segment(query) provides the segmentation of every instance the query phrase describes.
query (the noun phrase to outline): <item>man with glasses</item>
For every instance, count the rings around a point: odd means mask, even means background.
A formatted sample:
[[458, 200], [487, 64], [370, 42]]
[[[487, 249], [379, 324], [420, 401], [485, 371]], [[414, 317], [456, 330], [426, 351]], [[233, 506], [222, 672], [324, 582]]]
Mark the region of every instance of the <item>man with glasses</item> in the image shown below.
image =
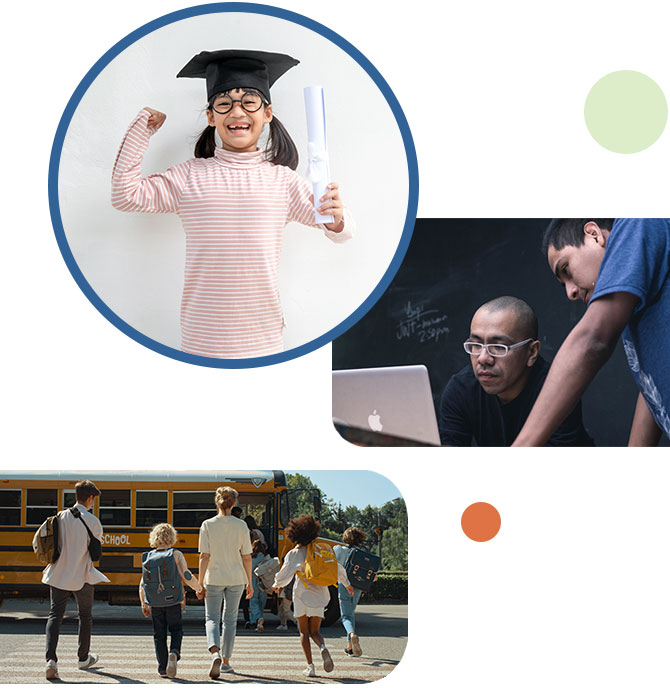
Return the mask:
[[[442, 445], [469, 446], [474, 442], [480, 446], [510, 446], [520, 431], [543, 385], [549, 366], [539, 355], [540, 348], [536, 315], [527, 303], [515, 297], [503, 296], [486, 303], [477, 310], [472, 319], [470, 334], [463, 348], [470, 359], [470, 364], [452, 377], [442, 393], [439, 410], [439, 428]], [[582, 424], [581, 405], [578, 401], [570, 415], [549, 439], [547, 445], [566, 446], [594, 445]]]

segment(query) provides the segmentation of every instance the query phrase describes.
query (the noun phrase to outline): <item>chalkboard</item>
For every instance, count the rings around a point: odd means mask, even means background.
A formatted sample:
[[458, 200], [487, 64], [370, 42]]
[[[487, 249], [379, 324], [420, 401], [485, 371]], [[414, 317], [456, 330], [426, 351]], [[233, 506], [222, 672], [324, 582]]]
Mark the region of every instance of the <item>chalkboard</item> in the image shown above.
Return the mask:
[[[541, 238], [549, 219], [492, 220], [418, 219], [405, 259], [388, 289], [373, 308], [345, 334], [333, 342], [333, 369], [342, 369], [417, 364], [427, 365], [435, 403], [450, 377], [470, 362], [461, 345], [468, 337], [471, 317], [480, 305], [503, 294], [520, 297], [530, 304], [538, 316], [542, 356], [550, 362], [568, 333], [584, 313], [585, 305], [580, 302], [570, 302], [540, 251]], [[620, 343], [613, 356], [600, 372], [582, 399], [584, 423], [597, 445], [616, 446], [626, 445], [637, 396], [637, 390]]]

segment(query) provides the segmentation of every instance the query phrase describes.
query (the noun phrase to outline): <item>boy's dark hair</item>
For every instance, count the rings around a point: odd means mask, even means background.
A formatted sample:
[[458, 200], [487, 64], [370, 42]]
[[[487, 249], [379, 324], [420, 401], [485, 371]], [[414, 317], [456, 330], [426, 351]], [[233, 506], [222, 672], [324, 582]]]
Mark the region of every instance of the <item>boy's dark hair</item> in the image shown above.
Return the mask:
[[237, 506], [236, 506], [231, 509], [231, 514], [235, 517], [241, 519], [242, 519], [241, 516], [243, 512], [241, 507]]
[[550, 223], [545, 231], [542, 244], [542, 253], [545, 258], [550, 247], [559, 250], [567, 246], [580, 247], [585, 241], [584, 226], [590, 222], [594, 222], [602, 229], [611, 230], [614, 219], [553, 219]]
[[[265, 150], [267, 160], [274, 165], [282, 165], [294, 170], [298, 167], [299, 155], [296, 146], [285, 128], [275, 116], [269, 123], [269, 135]], [[208, 125], [200, 135], [195, 145], [194, 154], [195, 158], [210, 158], [214, 156], [216, 146], [215, 127]], [[222, 94], [216, 94], [209, 101], [207, 110], [212, 110], [215, 99]], [[263, 98], [264, 108], [268, 105]]]
[[77, 502], [84, 503], [90, 496], [97, 497], [102, 493], [100, 491], [91, 480], [83, 480], [74, 485], [75, 495]]
[[253, 516], [252, 515], [248, 515], [244, 517], [244, 521], [247, 525], [249, 529], [249, 530], [253, 530], [258, 529], [258, 526]]
[[321, 529], [321, 525], [319, 521], [315, 519], [312, 515], [304, 514], [296, 518], [291, 519], [285, 531], [286, 536], [293, 542], [300, 546], [306, 546], [318, 537]]
[[356, 527], [349, 527], [343, 534], [342, 540], [346, 544], [350, 546], [357, 547], [361, 546], [365, 542], [367, 535], [360, 529]]

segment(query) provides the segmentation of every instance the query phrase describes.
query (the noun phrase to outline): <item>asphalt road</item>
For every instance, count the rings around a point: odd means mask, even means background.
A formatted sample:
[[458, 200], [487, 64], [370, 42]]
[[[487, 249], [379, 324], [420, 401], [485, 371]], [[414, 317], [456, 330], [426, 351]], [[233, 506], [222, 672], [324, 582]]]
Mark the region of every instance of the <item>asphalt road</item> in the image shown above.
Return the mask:
[[[364, 655], [358, 659], [344, 655], [345, 633], [340, 623], [321, 630], [335, 663], [334, 672], [327, 674], [323, 671], [318, 650], [312, 645], [317, 677], [308, 679], [302, 675], [305, 663], [296, 629], [291, 627], [288, 632], [275, 631], [279, 618], [268, 613], [266, 617], [266, 633], [243, 629], [241, 615], [232, 661], [235, 674], [222, 674], [218, 681], [208, 678], [209, 660], [204, 630], [204, 608], [189, 607], [184, 616], [184, 637], [177, 678], [172, 680], [158, 677], [154, 652], [151, 622], [143, 618], [138, 607], [115, 607], [103, 602], [94, 604], [94, 623], [91, 650], [101, 655], [98, 665], [89, 671], [79, 671], [76, 664], [77, 630], [76, 607], [73, 600], [67, 609], [58, 646], [60, 683], [102, 683], [243, 682], [278, 683], [282, 682], [351, 683], [375, 681], [389, 674], [401, 659], [407, 641], [407, 605], [359, 605], [356, 612], [356, 623]], [[4, 683], [45, 683], [44, 630], [49, 602], [25, 601], [6, 601], [0, 609], [0, 677]]]

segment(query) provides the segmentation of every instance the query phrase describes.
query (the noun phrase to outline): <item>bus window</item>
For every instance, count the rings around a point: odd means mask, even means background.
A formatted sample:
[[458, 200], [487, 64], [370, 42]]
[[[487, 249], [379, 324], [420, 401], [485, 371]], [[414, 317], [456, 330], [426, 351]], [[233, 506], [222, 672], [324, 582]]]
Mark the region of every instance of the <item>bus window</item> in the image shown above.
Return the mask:
[[27, 489], [26, 508], [26, 524], [31, 525], [39, 525], [48, 517], [58, 512], [58, 489]]
[[21, 490], [8, 489], [6, 490], [0, 490], [0, 524], [4, 526], [19, 526], [21, 522]]
[[75, 491], [70, 489], [64, 489], [63, 492], [63, 509], [67, 509], [72, 507], [75, 505], [76, 501]]
[[151, 527], [156, 524], [167, 522], [168, 516], [168, 491], [136, 490], [136, 509], [135, 518], [137, 527]]
[[106, 489], [102, 491], [99, 500], [99, 519], [104, 526], [130, 526], [131, 508], [129, 489]]
[[200, 527], [203, 521], [217, 515], [217, 510], [214, 504], [214, 491], [173, 491], [173, 525], [175, 528], [184, 527]]

